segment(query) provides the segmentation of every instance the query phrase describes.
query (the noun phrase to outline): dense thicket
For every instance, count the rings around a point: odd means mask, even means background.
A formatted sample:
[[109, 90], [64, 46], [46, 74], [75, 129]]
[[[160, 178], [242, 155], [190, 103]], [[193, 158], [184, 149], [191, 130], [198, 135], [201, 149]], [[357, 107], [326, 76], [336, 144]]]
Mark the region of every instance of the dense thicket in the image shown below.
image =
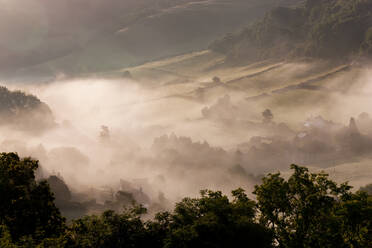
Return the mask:
[[351, 187], [346, 184], [339, 185], [328, 179], [328, 175], [321, 173], [317, 174], [309, 173], [308, 169], [292, 165], [294, 172], [288, 180], [283, 179], [279, 174], [271, 174], [263, 179], [263, 184], [256, 187], [254, 192], [257, 196], [257, 201], [260, 212], [260, 222], [271, 229], [275, 235], [275, 239], [280, 247], [352, 247], [371, 247], [372, 243], [372, 199], [364, 192], [351, 193]]
[[73, 221], [67, 225], [53, 202], [53, 197], [46, 182], [36, 182], [34, 173], [38, 166], [38, 162], [28, 158], [20, 159], [17, 154], [11, 153], [7, 154], [3, 153], [0, 158], [0, 247], [109, 247], [165, 247], [169, 248], [186, 247], [263, 247], [313, 248], [372, 247], [372, 199], [367, 193], [360, 191], [354, 193], [350, 192], [351, 187], [346, 184], [337, 185], [324, 174], [312, 174], [306, 168], [292, 165], [293, 173], [287, 181], [278, 174], [270, 174], [263, 178], [263, 183], [255, 187], [257, 202], [250, 200], [242, 189], [233, 190], [231, 198], [218, 191], [202, 190], [199, 198], [185, 198], [177, 204], [172, 212], [159, 212], [153, 219], [145, 220], [141, 217], [147, 210], [141, 206], [134, 206], [119, 213], [107, 211], [100, 215], [87, 216]]
[[300, 56], [306, 56], [333, 59], [343, 59], [361, 55], [370, 57], [372, 53], [372, 0], [307, 0], [303, 7], [295, 8], [289, 8], [279, 7], [267, 13], [263, 19], [239, 33], [226, 35], [223, 39], [218, 40], [211, 44], [210, 48], [215, 51], [224, 53], [228, 55], [230, 59], [237, 60], [254, 60], [277, 57]]
[[[35, 172], [38, 167], [38, 162], [29, 158], [20, 159], [16, 153], [0, 154], [0, 233], [2, 239], [5, 234], [9, 234], [13, 241], [17, 243], [30, 242], [34, 242], [38, 243], [47, 238], [57, 237], [63, 232], [64, 226], [64, 220], [61, 216], [59, 210], [55, 207], [53, 194], [50, 190], [49, 186], [45, 181], [35, 182]], [[0, 240], [0, 247], [4, 247], [1, 244]]]

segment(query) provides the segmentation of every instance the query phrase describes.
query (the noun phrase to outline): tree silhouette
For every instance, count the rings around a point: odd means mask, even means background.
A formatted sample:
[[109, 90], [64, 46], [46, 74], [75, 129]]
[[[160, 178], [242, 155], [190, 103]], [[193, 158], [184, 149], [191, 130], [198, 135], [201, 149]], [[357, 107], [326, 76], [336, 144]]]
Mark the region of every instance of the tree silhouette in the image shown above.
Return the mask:
[[46, 181], [35, 182], [35, 172], [38, 167], [38, 161], [28, 158], [20, 159], [18, 155], [14, 153], [1, 153], [0, 158], [0, 224], [4, 225], [3, 230], [4, 233], [9, 233], [12, 239], [16, 242], [26, 236], [30, 236], [36, 243], [41, 242], [44, 238], [57, 237], [63, 231], [64, 225], [64, 220], [61, 216], [59, 211], [53, 203], [54, 199], [53, 195]]

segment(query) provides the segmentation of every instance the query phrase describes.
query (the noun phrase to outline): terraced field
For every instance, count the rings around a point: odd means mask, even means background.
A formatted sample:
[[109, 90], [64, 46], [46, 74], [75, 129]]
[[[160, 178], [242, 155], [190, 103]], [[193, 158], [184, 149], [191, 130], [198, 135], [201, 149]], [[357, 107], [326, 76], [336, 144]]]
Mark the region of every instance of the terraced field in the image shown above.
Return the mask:
[[[352, 111], [360, 109], [359, 112], [368, 111], [368, 106], [364, 104], [368, 94], [361, 95], [361, 89], [367, 87], [369, 70], [360, 66], [345, 64], [333, 64], [320, 61], [299, 61], [295, 62], [277, 61], [266, 61], [244, 65], [234, 66], [224, 64], [224, 57], [209, 51], [202, 51], [142, 65], [138, 67], [124, 69], [114, 74], [119, 75], [125, 70], [129, 70], [135, 79], [156, 91], [160, 91], [163, 98], [181, 98], [196, 102], [202, 105], [210, 104], [220, 97], [228, 94], [237, 102], [272, 109], [276, 112], [280, 112], [277, 118], [291, 119], [291, 115], [299, 114], [304, 117], [321, 113], [325, 117], [340, 121], [344, 121], [354, 114]], [[359, 99], [356, 103], [353, 99], [353, 105], [343, 109], [344, 114], [339, 116], [339, 101], [334, 104], [334, 100], [339, 98], [346, 102], [356, 97]], [[217, 81], [213, 81], [213, 77], [218, 77]]]
[[[192, 137], [197, 140], [208, 140], [211, 144], [233, 150], [237, 144], [242, 143], [257, 135], [270, 135], [266, 130], [260, 131], [247, 125], [227, 128], [209, 120], [202, 113], [202, 109], [216, 104], [218, 100], [228, 94], [232, 105], [237, 110], [236, 115], [238, 119], [246, 121], [259, 123], [262, 118], [261, 114], [264, 109], [270, 109], [274, 114], [276, 123], [284, 123], [294, 130], [301, 130], [306, 119], [313, 117], [320, 116], [327, 120], [347, 126], [351, 117], [357, 117], [360, 113], [369, 111], [371, 104], [371, 94], [370, 85], [372, 72], [368, 67], [355, 64], [337, 64], [312, 60], [286, 61], [265, 61], [237, 66], [227, 64], [224, 57], [209, 51], [204, 51], [175, 57], [142, 65], [138, 67], [128, 68], [112, 73], [112, 75], [119, 75], [129, 70], [133, 78], [153, 92], [156, 92], [156, 97], [148, 100], [148, 107], [162, 115], [172, 116], [172, 122], [184, 123], [181, 125], [174, 124], [174, 133]], [[368, 182], [372, 176], [370, 159], [362, 157], [350, 162], [340, 162], [334, 165], [328, 162], [323, 162], [322, 167], [329, 167], [326, 171], [339, 181], [349, 181], [354, 185], [358, 187]], [[309, 165], [316, 170], [319, 165]]]

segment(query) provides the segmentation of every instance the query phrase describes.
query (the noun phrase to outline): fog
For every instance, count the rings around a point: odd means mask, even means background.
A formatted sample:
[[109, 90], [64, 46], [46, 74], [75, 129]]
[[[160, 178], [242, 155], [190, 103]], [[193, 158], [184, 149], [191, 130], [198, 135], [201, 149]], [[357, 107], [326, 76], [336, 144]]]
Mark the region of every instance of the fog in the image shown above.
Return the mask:
[[[368, 163], [372, 160], [372, 118], [368, 113], [370, 102], [372, 71], [367, 67], [355, 67], [325, 80], [319, 87], [300, 84], [275, 93], [276, 88], [258, 89], [241, 88], [243, 84], [227, 83], [223, 71], [214, 71], [222, 78], [210, 77], [208, 73], [175, 84], [169, 75], [156, 77], [152, 80], [138, 73], [133, 76], [117, 77], [58, 78], [51, 82], [38, 84], [22, 82], [5, 85], [11, 90], [20, 90], [36, 96], [49, 107], [53, 115], [55, 124], [50, 126], [37, 125], [44, 117], [38, 117], [24, 129], [14, 124], [2, 125], [0, 147], [2, 151], [16, 151], [22, 156], [30, 156], [40, 161], [39, 179], [57, 175], [50, 184], [68, 195], [66, 199], [60, 191], [57, 197], [69, 211], [81, 213], [100, 211], [106, 208], [119, 209], [133, 199], [153, 210], [166, 209], [183, 197], [197, 195], [200, 189], [218, 189], [227, 192], [240, 186], [250, 192], [266, 173], [281, 171], [286, 174], [291, 163], [308, 166], [314, 170], [325, 170], [338, 181], [348, 180], [357, 187], [367, 184], [371, 176]], [[296, 74], [290, 65], [286, 64], [278, 80], [294, 79], [307, 71], [314, 71], [314, 64], [297, 64], [301, 70]], [[249, 87], [269, 79], [269, 74], [259, 78], [247, 79]], [[60, 179], [68, 185], [70, 193], [63, 189]], [[349, 169], [359, 166], [359, 172]]]
[[[56, 126], [40, 130], [36, 122], [34, 128], [18, 129], [14, 126], [2, 129], [1, 151], [17, 151], [22, 156], [29, 156], [40, 160], [41, 167], [38, 178], [47, 178], [51, 175], [56, 175], [65, 182], [76, 197], [76, 201], [93, 199], [102, 204], [113, 198], [111, 193], [119, 190], [134, 192], [143, 191], [147, 198], [143, 203], [147, 205], [159, 202], [163, 208], [169, 207], [171, 203], [187, 195], [196, 195], [200, 189], [206, 188], [225, 189], [235, 188], [244, 185], [253, 184], [242, 176], [241, 183], [235, 180], [228, 170], [234, 166], [227, 152], [220, 148], [207, 144], [208, 136], [214, 135], [210, 124], [200, 120], [200, 105], [176, 100], [161, 100], [168, 92], [140, 86], [136, 82], [125, 79], [110, 79], [91, 78], [87, 79], [62, 80], [46, 84], [36, 85], [24, 84], [8, 85], [8, 89], [20, 89], [37, 96], [51, 108], [55, 119]], [[204, 180], [209, 177], [213, 180]]]

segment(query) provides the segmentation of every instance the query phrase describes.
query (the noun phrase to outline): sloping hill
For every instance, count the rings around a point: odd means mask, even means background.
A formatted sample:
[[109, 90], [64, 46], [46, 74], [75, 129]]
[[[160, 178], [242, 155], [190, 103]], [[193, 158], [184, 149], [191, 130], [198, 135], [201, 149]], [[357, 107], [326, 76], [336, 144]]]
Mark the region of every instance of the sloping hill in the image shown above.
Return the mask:
[[304, 6], [295, 8], [278, 7], [268, 12], [263, 19], [248, 27], [241, 32], [228, 35], [223, 38], [212, 43], [210, 48], [215, 51], [227, 54], [232, 61], [259, 60], [276, 57], [283, 57], [290, 58], [304, 56], [322, 58], [336, 60], [343, 60], [351, 57], [364, 56], [371, 56], [372, 42], [372, 13], [371, 15], [372, 4], [372, 0], [332, 0], [328, 1], [316, 0], [307, 0]]
[[77, 74], [84, 72], [90, 72], [103, 71], [177, 54], [203, 49], [213, 40], [227, 32], [231, 32], [247, 25], [273, 7], [279, 5], [287, 6], [299, 2], [299, 0], [256, 0], [252, 1], [238, 0], [145, 0], [137, 1], [131, 0], [119, 1], [77, 0], [57, 1], [36, 0], [31, 2], [27, 1], [2, 1], [0, 5], [0, 31], [3, 38], [0, 42], [0, 70], [14, 75], [16, 70], [18, 75], [45, 74], [53, 75], [58, 73]]
[[0, 86], [0, 126], [11, 126], [12, 128], [39, 133], [56, 125], [53, 114], [51, 110], [48, 105], [41, 101], [35, 96], [26, 94], [20, 91], [9, 91], [5, 86]]
[[[342, 63], [314, 59], [290, 61], [267, 60], [256, 63], [249, 63], [231, 66], [225, 63], [227, 58], [220, 54], [210, 51], [203, 51], [144, 64], [138, 67], [126, 68], [116, 72], [112, 72], [112, 76], [121, 76], [124, 71], [130, 71], [131, 75], [143, 85], [153, 90], [153, 100], [166, 102], [168, 98], [192, 101], [193, 107], [197, 102], [201, 107], [212, 104], [219, 98], [227, 94], [243, 109], [247, 106], [274, 109], [281, 113], [279, 119], [286, 120], [306, 119], [311, 114], [321, 114], [326, 117], [340, 121], [347, 120], [358, 107], [361, 111], [368, 111], [363, 103], [368, 94], [361, 97], [361, 90], [365, 88], [367, 82], [365, 78], [369, 70], [356, 64]], [[341, 100], [346, 101], [354, 101], [343, 115], [339, 115], [339, 104]], [[351, 100], [359, 95], [359, 101]], [[259, 118], [260, 112], [258, 111], [255, 118]], [[319, 107], [314, 108], [314, 101]]]

